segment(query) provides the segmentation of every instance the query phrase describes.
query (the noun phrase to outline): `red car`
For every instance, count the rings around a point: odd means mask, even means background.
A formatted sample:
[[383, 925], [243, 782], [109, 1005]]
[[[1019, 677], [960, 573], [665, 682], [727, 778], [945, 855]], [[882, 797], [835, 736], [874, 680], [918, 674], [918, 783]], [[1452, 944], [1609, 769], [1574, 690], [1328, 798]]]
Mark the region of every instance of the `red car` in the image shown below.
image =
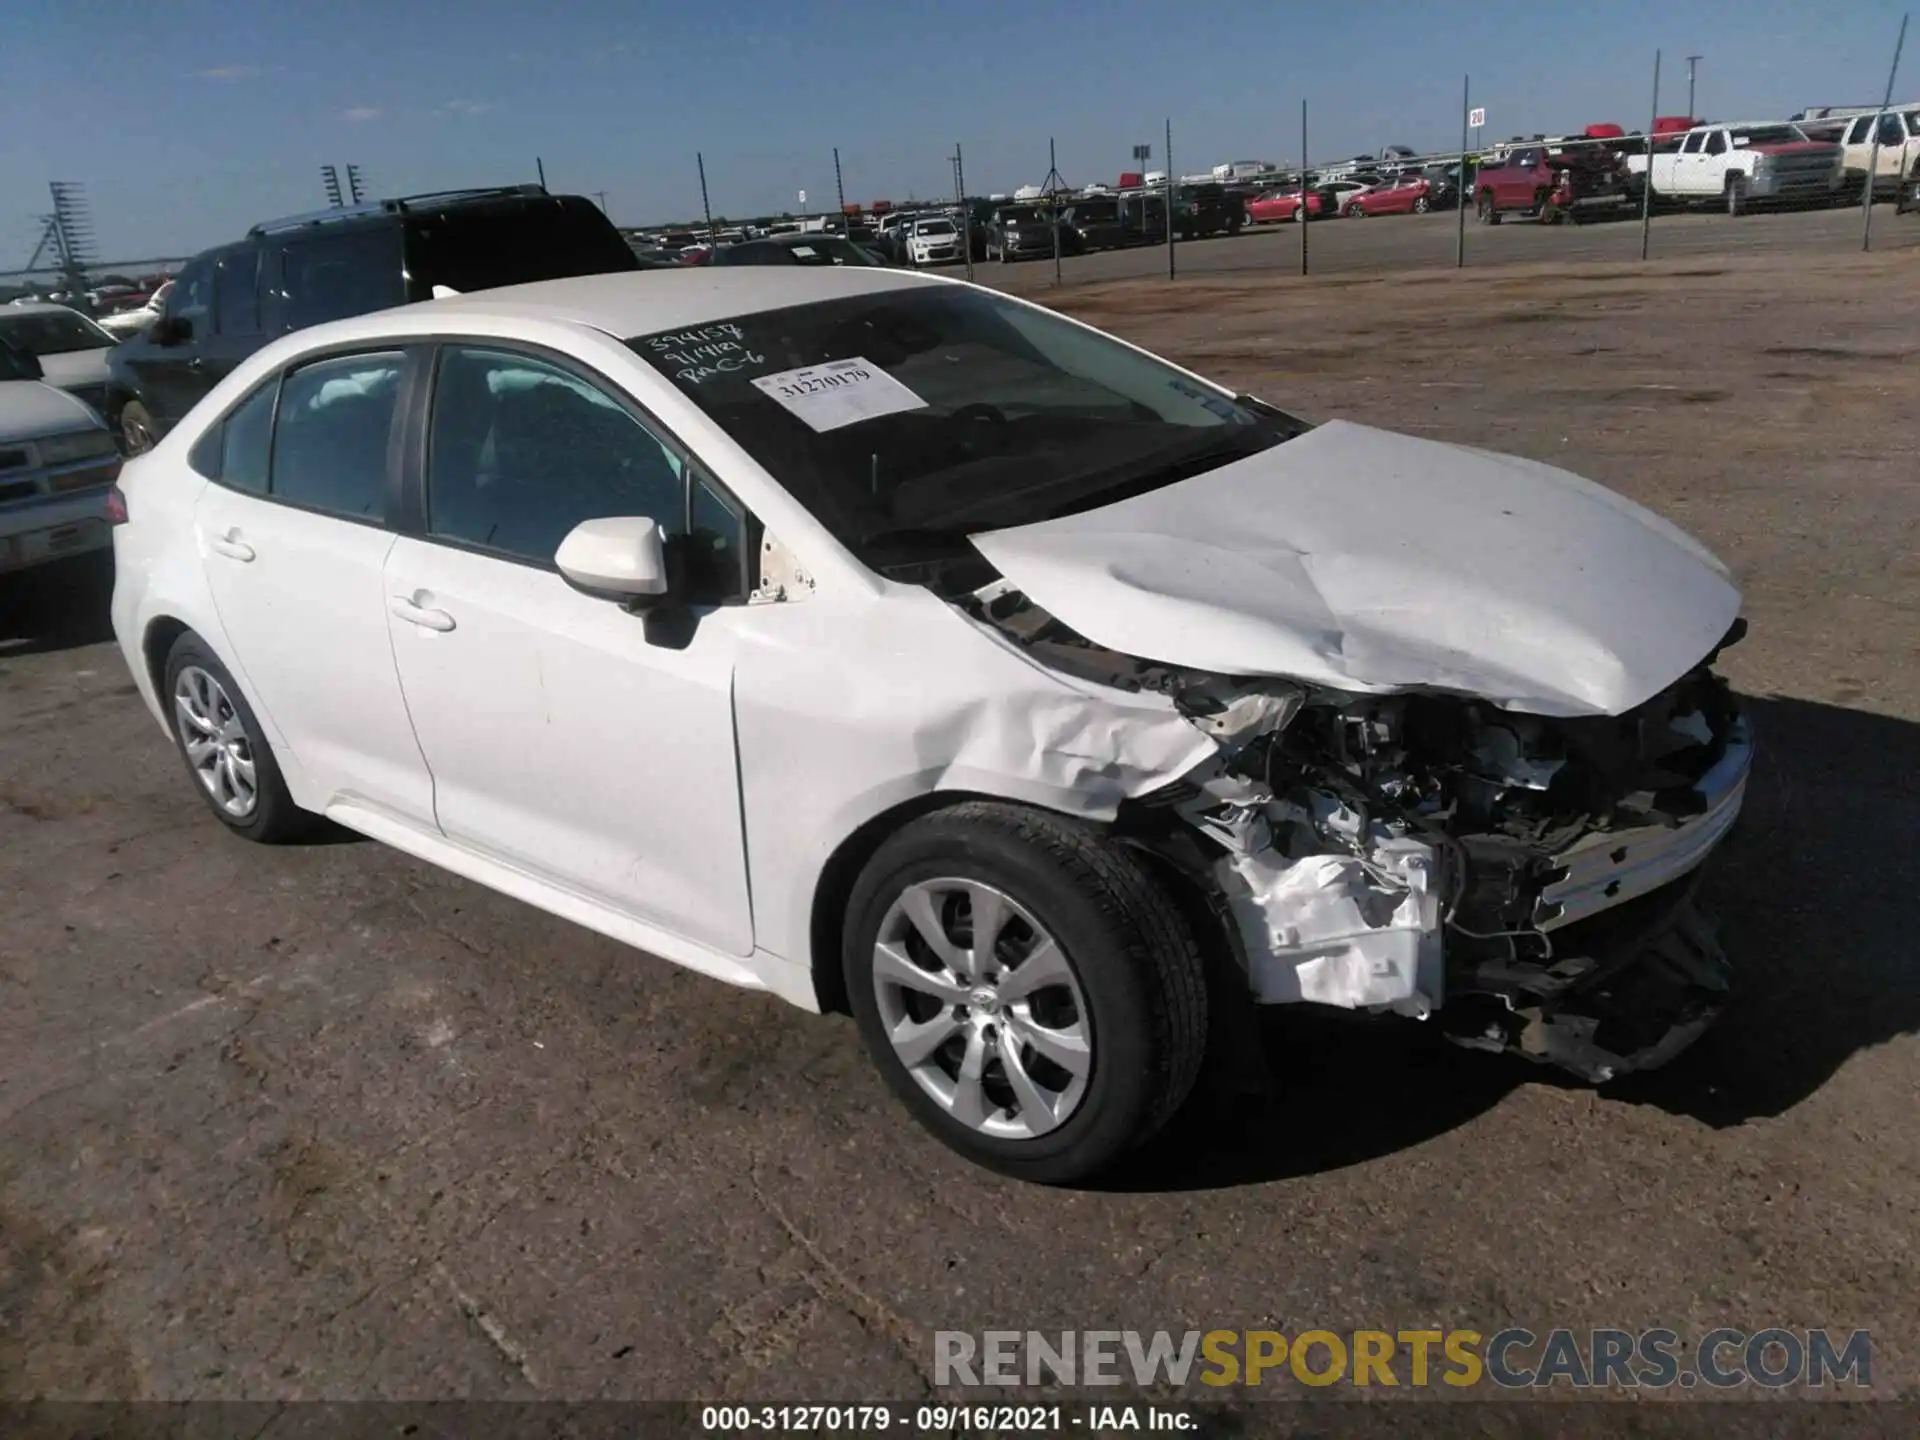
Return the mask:
[[1432, 184], [1423, 176], [1407, 176], [1389, 185], [1384, 185], [1358, 194], [1348, 201], [1345, 212], [1347, 216], [1357, 218], [1391, 214], [1426, 213], [1433, 207]]
[[[1247, 203], [1247, 215], [1250, 223], [1288, 222], [1296, 220], [1301, 202], [1301, 192], [1297, 190], [1270, 192]], [[1309, 190], [1306, 195], [1308, 219], [1317, 219], [1327, 213], [1325, 197], [1319, 192]]]

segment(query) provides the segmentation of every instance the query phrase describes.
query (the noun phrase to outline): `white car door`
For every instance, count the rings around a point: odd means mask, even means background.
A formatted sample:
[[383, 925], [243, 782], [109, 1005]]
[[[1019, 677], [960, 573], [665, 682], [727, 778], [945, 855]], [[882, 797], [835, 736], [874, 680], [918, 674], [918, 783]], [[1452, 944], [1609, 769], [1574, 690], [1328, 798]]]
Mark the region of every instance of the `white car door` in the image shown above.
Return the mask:
[[[585, 518], [644, 515], [685, 536], [690, 502], [681, 459], [600, 382], [569, 368], [500, 346], [448, 344], [441, 352], [432, 404], [421, 535], [400, 537], [386, 566], [391, 640], [411, 716], [433, 777], [437, 821], [449, 839], [644, 921], [734, 954], [747, 955], [752, 942], [731, 691], [740, 607], [699, 612], [684, 632], [573, 589], [552, 565], [560, 540]], [[744, 536], [740, 520], [697, 480], [691, 498], [704, 568], [730, 556], [737, 572]]]
[[218, 433], [217, 478], [196, 502], [195, 525], [211, 592], [233, 652], [228, 659], [313, 786], [321, 809], [336, 802], [365, 805], [432, 827], [432, 785], [407, 715], [388, 639], [383, 567], [396, 535], [387, 527], [390, 438], [407, 357], [398, 350], [329, 357], [293, 369], [254, 392], [228, 415]]

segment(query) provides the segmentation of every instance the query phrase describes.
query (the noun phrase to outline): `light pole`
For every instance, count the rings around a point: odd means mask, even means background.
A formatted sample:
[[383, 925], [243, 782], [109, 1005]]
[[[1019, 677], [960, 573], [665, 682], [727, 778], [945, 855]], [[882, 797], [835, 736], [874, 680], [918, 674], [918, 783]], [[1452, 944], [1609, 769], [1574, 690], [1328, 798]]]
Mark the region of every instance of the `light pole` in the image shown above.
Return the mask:
[[1688, 66], [1688, 101], [1687, 116], [1690, 122], [1696, 118], [1696, 113], [1694, 108], [1695, 98], [1695, 83], [1697, 63], [1704, 57], [1700, 55], [1690, 55], [1685, 58]]

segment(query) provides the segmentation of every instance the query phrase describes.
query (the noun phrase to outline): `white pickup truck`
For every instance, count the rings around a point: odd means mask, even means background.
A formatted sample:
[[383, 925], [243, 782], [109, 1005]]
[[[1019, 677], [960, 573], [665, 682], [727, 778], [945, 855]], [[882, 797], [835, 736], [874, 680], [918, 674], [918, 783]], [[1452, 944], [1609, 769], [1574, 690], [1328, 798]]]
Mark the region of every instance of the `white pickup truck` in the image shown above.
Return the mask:
[[[1676, 149], [1656, 150], [1651, 157], [1651, 183], [1655, 200], [1687, 204], [1718, 200], [1730, 214], [1741, 214], [1754, 204], [1831, 199], [1842, 180], [1841, 146], [1812, 140], [1796, 126], [1788, 122], [1706, 123], [1687, 131]], [[1648, 155], [1628, 156], [1629, 171], [1640, 178], [1648, 176]]]
[[[1858, 196], [1870, 164], [1874, 167], [1874, 194], [1879, 199], [1891, 198], [1898, 192], [1903, 181], [1913, 178], [1920, 163], [1920, 108], [1912, 105], [1853, 117], [1840, 136], [1844, 180], [1853, 195]], [[1874, 155], [1876, 121], [1879, 134], [1879, 151]]]

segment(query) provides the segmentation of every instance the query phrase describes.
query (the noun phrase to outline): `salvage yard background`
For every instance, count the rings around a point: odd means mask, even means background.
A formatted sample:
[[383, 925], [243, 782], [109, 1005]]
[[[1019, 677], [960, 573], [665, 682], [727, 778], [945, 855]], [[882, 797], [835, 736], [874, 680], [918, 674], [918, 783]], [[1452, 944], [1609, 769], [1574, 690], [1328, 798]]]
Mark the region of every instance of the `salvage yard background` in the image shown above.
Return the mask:
[[[1569, 259], [1562, 243], [1625, 244], [1626, 226], [1514, 241], [1555, 259], [1491, 269], [1288, 277], [1282, 237], [1183, 246], [1180, 258], [1273, 252], [1268, 266], [1076, 285], [1042, 299], [1315, 419], [1340, 416], [1562, 463], [1650, 504], [1711, 544], [1744, 584], [1752, 633], [1723, 663], [1753, 704], [1763, 746], [1743, 823], [1708, 885], [1743, 987], [1721, 1024], [1670, 1070], [1590, 1091], [1510, 1060], [1446, 1048], [1415, 1024], [1274, 1013], [1263, 1027], [1277, 1094], [1191, 1113], [1105, 1191], [1026, 1188], [974, 1170], [923, 1135], [886, 1095], [848, 1024], [725, 989], [364, 841], [267, 851], [226, 837], [207, 815], [110, 648], [99, 568], [0, 584], [0, 1396], [913, 1398], [927, 1389], [934, 1329], [1614, 1326], [1871, 1328], [1876, 1393], [1919, 1395], [1920, 951], [1920, 258], [1912, 219], [1879, 222], [1891, 249], [1863, 257], [1820, 215], [1743, 219], [1737, 244], [1642, 264]], [[1445, 244], [1442, 225], [1408, 220], [1402, 233]], [[1006, 277], [1032, 293], [1052, 266]]]

